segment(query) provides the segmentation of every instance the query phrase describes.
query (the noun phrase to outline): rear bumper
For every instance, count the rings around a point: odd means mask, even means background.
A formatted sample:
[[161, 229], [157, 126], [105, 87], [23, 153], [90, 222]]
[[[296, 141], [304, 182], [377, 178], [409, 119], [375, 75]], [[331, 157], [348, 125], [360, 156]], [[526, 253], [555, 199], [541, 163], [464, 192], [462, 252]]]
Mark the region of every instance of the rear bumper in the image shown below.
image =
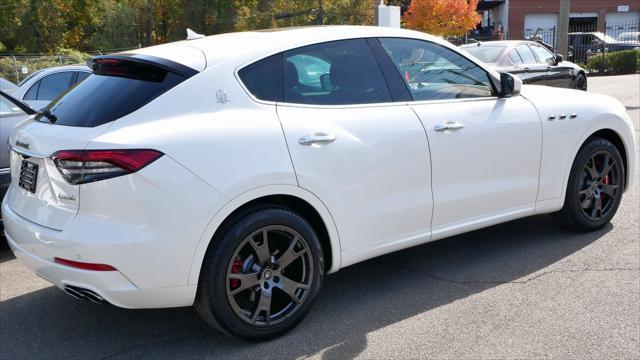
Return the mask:
[[55, 263], [52, 254], [64, 247], [63, 232], [50, 229], [40, 226], [21, 217], [10, 209], [6, 203], [1, 206], [5, 225], [5, 235], [10, 248], [18, 259], [28, 268], [39, 276], [62, 289], [66, 286], [74, 286], [92, 290], [113, 305], [125, 308], [157, 308], [187, 306], [192, 306], [197, 286], [178, 286], [162, 288], [142, 289], [137, 287], [119, 271], [90, 271], [72, 268]]
[[[20, 192], [16, 184], [11, 185], [8, 195], [2, 202], [2, 213], [7, 241], [16, 255], [28, 268], [59, 287], [74, 286], [92, 290], [112, 304], [127, 308], [150, 308], [188, 306], [194, 302], [197, 286], [187, 284], [195, 251], [212, 216], [226, 203], [226, 199], [208, 185], [167, 156], [163, 157], [134, 174], [81, 185], [78, 213], [68, 219], [61, 230], [46, 226], [48, 218], [42, 215], [42, 222], [36, 222], [20, 215]], [[54, 263], [55, 257], [78, 262], [110, 265], [119, 271], [89, 271]], [[42, 212], [51, 211], [43, 206]], [[32, 215], [38, 212], [28, 211]]]

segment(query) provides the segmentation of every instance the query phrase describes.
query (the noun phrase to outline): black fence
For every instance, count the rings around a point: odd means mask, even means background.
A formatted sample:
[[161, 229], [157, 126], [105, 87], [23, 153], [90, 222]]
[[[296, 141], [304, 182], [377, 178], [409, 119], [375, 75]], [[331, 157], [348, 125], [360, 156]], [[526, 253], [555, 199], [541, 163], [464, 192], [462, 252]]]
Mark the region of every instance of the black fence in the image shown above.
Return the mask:
[[[640, 71], [640, 22], [615, 22], [605, 23], [603, 27], [598, 27], [596, 22], [584, 23], [570, 23], [568, 38], [568, 55], [567, 60], [582, 64], [591, 72], [633, 72]], [[521, 32], [510, 31], [504, 34], [491, 31], [473, 31], [461, 37], [446, 38], [457, 45], [482, 41], [511, 40], [531, 40], [536, 41], [544, 45], [552, 51], [556, 52], [558, 41], [558, 32], [556, 27], [548, 28], [527, 29]]]

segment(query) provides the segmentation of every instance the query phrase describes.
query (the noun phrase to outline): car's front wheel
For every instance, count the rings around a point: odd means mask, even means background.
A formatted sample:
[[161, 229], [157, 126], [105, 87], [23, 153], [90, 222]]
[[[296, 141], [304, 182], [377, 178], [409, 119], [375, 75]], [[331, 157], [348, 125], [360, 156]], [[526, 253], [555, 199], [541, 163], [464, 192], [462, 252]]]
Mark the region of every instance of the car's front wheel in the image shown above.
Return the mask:
[[324, 263], [320, 242], [311, 225], [304, 219], [288, 209], [274, 207], [260, 209], [243, 215], [222, 231], [221, 235], [214, 238], [203, 263], [196, 300], [196, 309], [204, 320], [215, 328], [231, 335], [250, 340], [264, 340], [281, 335], [296, 326], [309, 311], [312, 303], [322, 284], [324, 273]]
[[576, 77], [574, 84], [574, 88], [578, 90], [588, 91], [587, 90], [587, 79], [584, 73], [579, 73]]
[[599, 229], [608, 224], [615, 214], [621, 201], [625, 178], [625, 168], [619, 151], [613, 143], [605, 139], [594, 137], [585, 143], [578, 153], [572, 167], [567, 187], [564, 206], [562, 210], [554, 215], [561, 224], [573, 229], [583, 231], [590, 231]]

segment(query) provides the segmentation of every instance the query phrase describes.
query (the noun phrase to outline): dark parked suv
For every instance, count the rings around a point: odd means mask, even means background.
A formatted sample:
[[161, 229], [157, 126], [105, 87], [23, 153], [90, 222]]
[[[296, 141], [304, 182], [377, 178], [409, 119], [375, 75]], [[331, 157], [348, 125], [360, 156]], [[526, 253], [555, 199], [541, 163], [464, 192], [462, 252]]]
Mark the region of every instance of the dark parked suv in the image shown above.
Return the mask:
[[588, 61], [593, 56], [598, 53], [606, 52], [614, 52], [626, 50], [631, 50], [640, 48], [640, 47], [637, 41], [619, 41], [601, 32], [578, 32], [574, 33], [569, 33], [569, 44], [572, 50], [572, 56], [568, 57], [570, 61], [583, 63]]

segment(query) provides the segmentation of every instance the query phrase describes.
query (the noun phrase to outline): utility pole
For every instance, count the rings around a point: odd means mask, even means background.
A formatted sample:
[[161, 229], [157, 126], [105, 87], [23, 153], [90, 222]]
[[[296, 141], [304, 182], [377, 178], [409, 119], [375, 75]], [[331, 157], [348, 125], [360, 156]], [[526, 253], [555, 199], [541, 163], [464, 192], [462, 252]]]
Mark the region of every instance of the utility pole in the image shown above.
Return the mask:
[[379, 10], [380, 6], [384, 6], [384, 0], [373, 0], [373, 4], [375, 9], [374, 18], [374, 24], [375, 26], [379, 26], [379, 19], [380, 15], [379, 14]]
[[566, 59], [568, 55], [568, 36], [569, 20], [570, 4], [570, 0], [560, 0], [558, 24], [557, 51], [560, 54]]
[[324, 25], [324, 17], [323, 0], [318, 0], [318, 5], [317, 20], [317, 24], [320, 25]]

